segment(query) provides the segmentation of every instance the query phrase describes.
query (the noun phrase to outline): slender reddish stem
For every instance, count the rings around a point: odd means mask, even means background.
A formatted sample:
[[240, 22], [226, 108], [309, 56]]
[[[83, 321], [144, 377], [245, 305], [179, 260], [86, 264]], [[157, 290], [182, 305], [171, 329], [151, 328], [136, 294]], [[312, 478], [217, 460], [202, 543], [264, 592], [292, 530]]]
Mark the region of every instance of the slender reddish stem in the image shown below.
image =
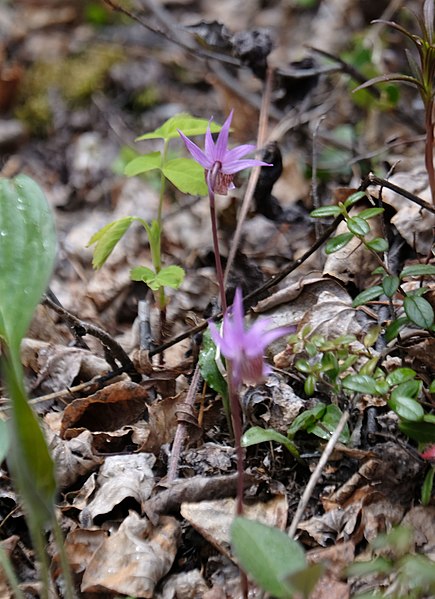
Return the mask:
[[220, 255], [216, 216], [214, 188], [218, 172], [220, 167], [220, 163], [216, 163], [213, 168], [213, 170], [207, 173], [207, 180], [209, 191], [210, 212], [212, 229], [213, 245], [219, 290], [220, 294], [221, 308], [222, 312], [225, 312], [227, 308], [225, 292], [224, 277]]
[[426, 132], [425, 155], [425, 164], [428, 174], [429, 184], [431, 192], [432, 203], [435, 204], [435, 173], [433, 161], [434, 157], [434, 124], [433, 120], [434, 102], [431, 100], [426, 108]]

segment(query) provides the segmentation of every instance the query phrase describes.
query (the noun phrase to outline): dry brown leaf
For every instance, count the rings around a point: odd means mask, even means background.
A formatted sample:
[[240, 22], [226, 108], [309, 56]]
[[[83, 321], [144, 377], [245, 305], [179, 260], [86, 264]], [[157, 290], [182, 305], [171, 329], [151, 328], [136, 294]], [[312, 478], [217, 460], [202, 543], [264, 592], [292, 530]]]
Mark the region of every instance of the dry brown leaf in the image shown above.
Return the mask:
[[74, 573], [79, 573], [84, 571], [88, 565], [92, 557], [104, 541], [109, 536], [109, 532], [104, 530], [91, 530], [78, 528], [69, 533], [65, 540], [65, 546], [67, 553], [69, 563]]
[[435, 555], [435, 506], [414, 506], [404, 517], [401, 523], [402, 526], [410, 527], [413, 531], [414, 541], [415, 545], [419, 552], [424, 553], [434, 561]]
[[130, 381], [120, 381], [100, 390], [87, 398], [74, 400], [65, 409], [62, 421], [61, 437], [68, 438], [77, 435], [79, 430], [84, 428], [93, 431], [114, 431], [125, 425], [132, 424], [140, 420], [147, 411], [148, 392], [142, 387]]
[[[197, 503], [182, 503], [180, 513], [196, 530], [223, 554], [231, 559], [230, 544], [230, 528], [236, 513], [234, 499], [222, 499], [224, 500], [204, 501]], [[278, 495], [269, 501], [245, 505], [244, 512], [245, 517], [283, 530], [286, 526], [288, 509], [288, 503], [285, 495]]]
[[156, 599], [202, 599], [204, 595], [209, 589], [207, 584], [201, 572], [197, 568], [190, 571], [172, 575], [163, 583], [161, 593], [156, 594]]
[[180, 526], [174, 518], [167, 516], [161, 517], [159, 527], [154, 527], [147, 518], [141, 518], [136, 512], [130, 512], [129, 516], [122, 522], [118, 530], [104, 541], [93, 556], [84, 574], [81, 587], [82, 592], [114, 592], [137, 597], [152, 598], [156, 584], [171, 568], [177, 551], [180, 532]]
[[132, 502], [136, 504], [141, 511], [146, 500], [150, 497], [154, 484], [154, 476], [152, 470], [155, 460], [154, 455], [141, 453], [129, 455], [108, 456], [100, 470], [96, 482], [97, 490], [89, 503], [80, 516], [80, 521], [85, 525], [97, 519], [107, 519], [111, 512], [125, 502], [131, 507]]
[[92, 449], [92, 434], [88, 431], [83, 431], [79, 436], [68, 441], [60, 439], [57, 435], [53, 435], [49, 441], [49, 446], [56, 470], [57, 480], [60, 489], [66, 489], [80, 478], [86, 475], [98, 465], [102, 463], [102, 458], [95, 455]]

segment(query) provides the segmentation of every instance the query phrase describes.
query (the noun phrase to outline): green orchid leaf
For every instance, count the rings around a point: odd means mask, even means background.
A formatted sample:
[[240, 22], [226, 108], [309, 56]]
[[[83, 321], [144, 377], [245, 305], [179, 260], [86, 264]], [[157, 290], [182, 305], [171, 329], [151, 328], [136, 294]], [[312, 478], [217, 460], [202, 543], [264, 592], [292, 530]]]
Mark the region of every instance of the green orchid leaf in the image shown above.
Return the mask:
[[368, 302], [378, 298], [384, 291], [382, 287], [378, 285], [367, 289], [362, 292], [355, 297], [351, 305], [355, 308]]
[[0, 336], [5, 340], [11, 351], [18, 351], [19, 345], [26, 332], [35, 309], [47, 287], [54, 263], [56, 248], [56, 240], [53, 216], [42, 190], [33, 180], [26, 176], [20, 175], [13, 179], [0, 178]]
[[220, 132], [221, 126], [214, 122], [204, 119], [194, 117], [186, 113], [181, 113], [169, 119], [160, 127], [151, 132], [145, 134], [137, 138], [136, 141], [151, 139], [162, 139], [166, 141], [175, 138], [179, 138], [178, 130], [180, 130], [187, 136], [202, 135], [206, 133], [208, 125], [212, 133]]
[[164, 175], [172, 184], [185, 194], [194, 195], [207, 195], [208, 191], [205, 179], [205, 172], [203, 167], [194, 160], [189, 158], [177, 158], [167, 162], [162, 169]]
[[10, 444], [10, 426], [8, 422], [0, 419], [0, 463], [2, 463], [6, 456], [8, 452]]
[[395, 387], [391, 394], [391, 398], [402, 397], [416, 398], [420, 394], [422, 387], [422, 381], [414, 379], [409, 379]]
[[374, 207], [373, 208], [369, 208], [361, 211], [358, 215], [358, 217], [366, 220], [378, 215], [384, 212], [384, 208], [380, 208]]
[[161, 269], [157, 275], [156, 280], [160, 286], [165, 287], [170, 287], [176, 289], [181, 285], [184, 279], [185, 275], [184, 269], [176, 265], [171, 265]]
[[236, 517], [231, 527], [231, 542], [233, 551], [243, 570], [251, 576], [258, 586], [271, 595], [279, 599], [289, 599], [293, 596], [295, 589], [283, 580], [304, 569], [308, 566], [304, 551], [300, 544], [290, 538], [280, 530], [255, 521], [240, 517]]
[[92, 236], [86, 247], [89, 247], [95, 244], [93, 259], [93, 268], [98, 269], [102, 267], [114, 249], [116, 245], [126, 232], [130, 226], [137, 218], [135, 217], [125, 217], [107, 224]]
[[311, 217], [318, 218], [333, 216], [338, 216], [341, 212], [341, 210], [339, 206], [332, 205], [334, 206], [324, 206], [316, 209], [311, 212], [310, 215]]
[[326, 243], [325, 250], [327, 254], [331, 254], [340, 250], [348, 244], [354, 236], [353, 233], [344, 233], [336, 236], [331, 239]]
[[297, 448], [294, 443], [290, 441], [287, 437], [272, 429], [263, 429], [260, 427], [252, 427], [244, 433], [241, 442], [242, 447], [247, 447], [261, 443], [273, 441], [284, 445], [294, 457], [299, 457], [299, 453]]
[[378, 237], [368, 241], [364, 242], [367, 248], [371, 249], [376, 252], [383, 252], [387, 251], [389, 246], [387, 240], [383, 239], [385, 238]]
[[370, 231], [370, 227], [364, 218], [360, 218], [358, 215], [347, 220], [347, 224], [349, 231], [355, 235], [362, 236], [366, 235]]
[[427, 275], [432, 276], [430, 275], [435, 275], [435, 265], [429, 264], [417, 264], [403, 268], [400, 274], [400, 278], [404, 278], [412, 276], [418, 277]]
[[428, 329], [434, 324], [434, 312], [432, 306], [425, 298], [416, 296], [406, 296], [403, 303], [405, 312], [407, 316], [413, 323], [422, 328]]
[[216, 346], [211, 338], [209, 331], [207, 329], [203, 335], [202, 347], [199, 354], [199, 365], [201, 374], [206, 383], [215, 391], [225, 399], [228, 399], [228, 389], [227, 384], [216, 364]]
[[427, 506], [429, 505], [432, 494], [434, 478], [435, 470], [432, 466], [428, 471], [426, 475], [422, 486], [421, 493], [421, 501], [423, 506]]
[[412, 421], [414, 422], [423, 420], [424, 412], [423, 408], [416, 400], [409, 397], [395, 396], [394, 398], [392, 397], [387, 402], [390, 408], [402, 418], [408, 421]]
[[387, 375], [386, 380], [390, 386], [398, 385], [406, 382], [415, 378], [416, 373], [413, 369], [409, 368], [398, 368], [392, 372]]
[[134, 176], [148, 172], [155, 169], [160, 169], [162, 157], [160, 152], [154, 152], [136, 157], [127, 164], [124, 169], [124, 174], [127, 176]]
[[386, 296], [392, 298], [399, 287], [400, 281], [399, 277], [392, 275], [385, 275], [382, 280], [382, 287]]

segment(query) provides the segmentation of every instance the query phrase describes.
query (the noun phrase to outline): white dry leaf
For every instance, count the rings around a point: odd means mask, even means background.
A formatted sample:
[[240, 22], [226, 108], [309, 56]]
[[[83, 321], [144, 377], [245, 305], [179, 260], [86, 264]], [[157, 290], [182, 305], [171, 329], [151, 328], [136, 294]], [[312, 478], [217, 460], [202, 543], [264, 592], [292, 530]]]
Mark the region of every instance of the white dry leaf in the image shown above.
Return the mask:
[[96, 483], [97, 489], [89, 504], [81, 513], [80, 520], [83, 523], [93, 522], [96, 517], [105, 516], [126, 500], [134, 500], [142, 510], [144, 503], [150, 496], [155, 483], [152, 468], [156, 459], [154, 455], [142, 453], [140, 454], [108, 456], [100, 470]]
[[146, 517], [142, 518], [135, 512], [130, 512], [128, 516], [121, 524], [118, 530], [103, 542], [93, 556], [85, 571], [82, 582], [81, 589], [82, 593], [115, 593], [148, 599], [154, 597], [154, 590], [156, 585], [171, 568], [177, 552], [180, 535], [180, 526], [175, 518], [167, 516], [161, 516], [158, 527], [154, 527]]

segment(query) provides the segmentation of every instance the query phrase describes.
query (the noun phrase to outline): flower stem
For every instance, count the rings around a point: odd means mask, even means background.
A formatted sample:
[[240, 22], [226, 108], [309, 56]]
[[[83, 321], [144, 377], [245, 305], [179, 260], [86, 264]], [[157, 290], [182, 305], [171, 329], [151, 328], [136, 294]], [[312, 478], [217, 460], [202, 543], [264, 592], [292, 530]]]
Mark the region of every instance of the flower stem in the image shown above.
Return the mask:
[[237, 463], [237, 485], [236, 508], [236, 512], [239, 516], [243, 515], [244, 472], [244, 453], [241, 445], [242, 429], [242, 423], [240, 402], [239, 398], [238, 383], [234, 379], [232, 365], [230, 360], [227, 360], [228, 384], [228, 388], [230, 403], [231, 414], [233, 426]]
[[434, 123], [433, 119], [434, 101], [431, 99], [426, 107], [426, 131], [425, 154], [425, 163], [429, 181], [429, 187], [430, 185], [432, 203], [435, 204], [435, 173], [433, 161], [434, 159]]
[[217, 278], [219, 286], [221, 309], [224, 313], [227, 308], [225, 291], [224, 282], [224, 278], [220, 254], [216, 220], [215, 199], [214, 192], [210, 191], [209, 193], [210, 205], [210, 211], [212, 228], [213, 244], [215, 259]]

